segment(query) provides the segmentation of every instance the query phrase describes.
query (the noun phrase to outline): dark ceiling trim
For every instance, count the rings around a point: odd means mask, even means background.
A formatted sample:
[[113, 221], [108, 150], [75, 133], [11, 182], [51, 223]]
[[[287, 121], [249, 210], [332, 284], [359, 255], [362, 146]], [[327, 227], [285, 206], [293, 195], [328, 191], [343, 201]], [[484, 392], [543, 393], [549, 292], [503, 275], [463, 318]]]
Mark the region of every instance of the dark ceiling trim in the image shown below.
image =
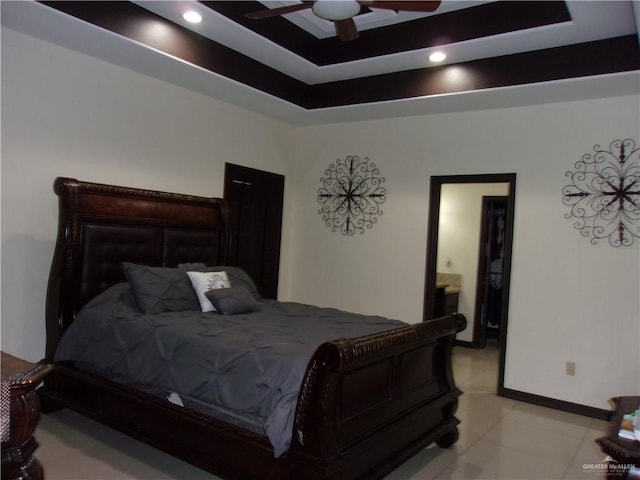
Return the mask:
[[245, 27], [317, 65], [330, 65], [410, 50], [420, 49], [476, 39], [515, 31], [571, 21], [571, 17], [565, 2], [553, 1], [499, 1], [379, 28], [361, 31], [359, 40], [348, 42], [341, 42], [335, 37], [319, 39], [280, 16], [259, 20], [247, 19], [244, 14], [264, 9], [264, 5], [255, 1], [204, 1], [203, 4]]
[[314, 85], [306, 84], [129, 2], [98, 2], [90, 1], [48, 2], [42, 3], [60, 11], [223, 76], [234, 80], [306, 109], [315, 109], [419, 97], [541, 82], [636, 70], [640, 70], [640, 50], [636, 35], [467, 62]]
[[640, 70], [640, 50], [636, 34], [621, 37], [555, 48], [448, 65], [321, 84], [310, 86], [309, 103], [307, 108], [314, 109], [444, 94], [458, 93], [500, 87], [512, 86], [636, 70]]

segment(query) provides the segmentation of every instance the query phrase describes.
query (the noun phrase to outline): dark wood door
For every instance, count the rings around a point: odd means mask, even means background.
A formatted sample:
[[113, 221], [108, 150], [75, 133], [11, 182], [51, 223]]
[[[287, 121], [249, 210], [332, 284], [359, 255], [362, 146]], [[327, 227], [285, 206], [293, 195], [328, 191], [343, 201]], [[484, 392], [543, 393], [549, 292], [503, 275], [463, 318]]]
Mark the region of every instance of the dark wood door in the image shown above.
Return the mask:
[[277, 299], [284, 184], [284, 176], [233, 164], [225, 163], [225, 174], [224, 197], [229, 209], [229, 238], [228, 258], [229, 262], [242, 268], [252, 277], [263, 298]]

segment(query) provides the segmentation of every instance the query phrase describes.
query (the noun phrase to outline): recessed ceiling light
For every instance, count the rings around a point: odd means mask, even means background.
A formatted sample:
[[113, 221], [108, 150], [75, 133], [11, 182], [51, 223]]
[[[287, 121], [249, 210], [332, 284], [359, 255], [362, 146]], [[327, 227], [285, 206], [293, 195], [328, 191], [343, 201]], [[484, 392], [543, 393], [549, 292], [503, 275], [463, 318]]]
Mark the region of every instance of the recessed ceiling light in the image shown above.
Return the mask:
[[200, 14], [195, 11], [188, 11], [183, 14], [183, 17], [187, 22], [192, 23], [199, 23], [202, 21], [202, 17]]
[[429, 60], [435, 63], [441, 62], [447, 58], [446, 54], [442, 52], [435, 52], [429, 56]]

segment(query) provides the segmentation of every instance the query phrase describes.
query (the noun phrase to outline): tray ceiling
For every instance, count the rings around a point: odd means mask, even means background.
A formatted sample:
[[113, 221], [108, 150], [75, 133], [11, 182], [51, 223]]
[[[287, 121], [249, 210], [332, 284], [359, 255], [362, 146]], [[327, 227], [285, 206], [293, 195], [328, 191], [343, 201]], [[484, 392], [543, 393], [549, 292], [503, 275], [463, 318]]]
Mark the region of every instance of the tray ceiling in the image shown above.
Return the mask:
[[[338, 41], [332, 23], [315, 16], [310, 9], [262, 20], [247, 19], [245, 13], [298, 3], [294, 1], [253, 1], [2, 2], [2, 23], [9, 27], [293, 123], [307, 123], [504, 106], [587, 97], [638, 93], [640, 61], [637, 26], [640, 3], [635, 1], [443, 1], [434, 13], [398, 12], [365, 7], [354, 19], [360, 38], [347, 42]], [[191, 25], [181, 17], [186, 10], [196, 10], [202, 17], [202, 23]], [[433, 65], [428, 58], [435, 51], [445, 52], [446, 61]], [[607, 88], [603, 92], [602, 79], [607, 78]], [[578, 81], [579, 89], [566, 84]], [[551, 82], [556, 87], [553, 91], [547, 88]]]

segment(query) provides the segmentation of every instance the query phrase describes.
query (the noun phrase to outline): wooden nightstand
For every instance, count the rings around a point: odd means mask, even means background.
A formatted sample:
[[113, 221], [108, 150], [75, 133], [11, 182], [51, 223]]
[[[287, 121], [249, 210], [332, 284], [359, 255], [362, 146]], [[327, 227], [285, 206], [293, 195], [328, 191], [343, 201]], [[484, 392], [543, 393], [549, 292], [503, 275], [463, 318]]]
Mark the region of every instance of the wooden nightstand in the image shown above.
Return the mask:
[[615, 408], [606, 435], [595, 440], [600, 447], [602, 452], [610, 456], [615, 462], [610, 464], [606, 472], [606, 478], [619, 480], [627, 478], [630, 469], [633, 470], [640, 467], [640, 441], [621, 438], [618, 434], [622, 421], [623, 416], [636, 410], [640, 404], [640, 396], [612, 397], [611, 402]]
[[2, 445], [2, 480], [25, 479], [42, 479], [43, 475], [41, 466], [33, 454], [38, 445], [33, 437], [33, 432], [37, 424], [40, 412], [38, 395], [35, 389], [53, 366], [34, 364], [5, 353], [1, 351], [1, 413], [2, 423], [1, 427]]

